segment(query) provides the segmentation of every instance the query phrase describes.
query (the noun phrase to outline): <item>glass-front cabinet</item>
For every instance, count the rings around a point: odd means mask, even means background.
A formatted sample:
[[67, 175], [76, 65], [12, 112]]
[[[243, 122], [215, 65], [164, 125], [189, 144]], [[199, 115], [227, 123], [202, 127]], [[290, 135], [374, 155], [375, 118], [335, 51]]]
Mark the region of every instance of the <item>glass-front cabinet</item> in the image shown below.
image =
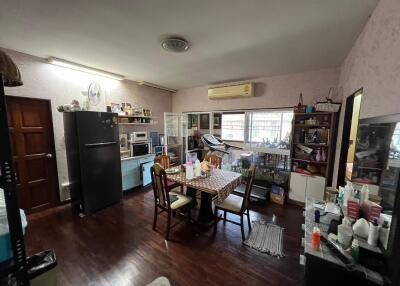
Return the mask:
[[357, 134], [357, 140], [354, 157], [352, 176], [351, 181], [357, 183], [373, 185], [380, 185], [383, 169], [384, 171], [385, 164], [388, 159], [387, 156], [390, 146], [389, 145], [390, 140], [389, 139], [393, 132], [393, 125], [386, 123], [360, 123]]
[[165, 112], [164, 115], [164, 148], [163, 153], [169, 155], [171, 158], [171, 165], [179, 165], [185, 162], [185, 156], [188, 144], [187, 137], [188, 139], [188, 117], [186, 114], [174, 113], [169, 113]]

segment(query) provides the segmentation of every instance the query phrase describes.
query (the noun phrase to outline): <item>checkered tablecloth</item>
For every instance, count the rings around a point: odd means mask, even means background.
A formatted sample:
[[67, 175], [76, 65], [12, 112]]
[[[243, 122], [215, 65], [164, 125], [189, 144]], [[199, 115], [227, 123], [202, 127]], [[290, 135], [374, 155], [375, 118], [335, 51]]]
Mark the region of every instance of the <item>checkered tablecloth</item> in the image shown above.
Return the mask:
[[241, 174], [233, 172], [217, 169], [213, 171], [210, 177], [204, 178], [196, 178], [189, 180], [186, 179], [186, 173], [170, 174], [167, 175], [167, 179], [178, 183], [194, 189], [209, 193], [214, 196], [217, 203], [220, 204], [226, 199], [233, 190], [241, 184]]

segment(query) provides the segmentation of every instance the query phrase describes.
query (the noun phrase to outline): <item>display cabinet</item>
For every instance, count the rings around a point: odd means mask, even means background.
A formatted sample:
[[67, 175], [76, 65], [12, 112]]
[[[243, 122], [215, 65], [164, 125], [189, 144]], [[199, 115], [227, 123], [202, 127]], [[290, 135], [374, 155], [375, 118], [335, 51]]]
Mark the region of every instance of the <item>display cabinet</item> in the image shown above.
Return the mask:
[[164, 115], [164, 144], [163, 153], [171, 157], [171, 165], [178, 165], [184, 163], [186, 160], [186, 152], [188, 149], [188, 117], [186, 114], [182, 114], [165, 112]]
[[358, 129], [357, 136], [351, 180], [351, 182], [374, 185], [380, 185], [382, 173], [384, 165], [388, 158], [387, 156], [390, 146], [386, 143], [389, 142], [389, 137], [393, 131], [391, 126], [389, 124], [361, 123]]
[[291, 152], [292, 150], [291, 171], [326, 178], [326, 184], [329, 185], [332, 183], [332, 178], [336, 140], [337, 114], [332, 112], [316, 112], [312, 113], [295, 113], [293, 119]]

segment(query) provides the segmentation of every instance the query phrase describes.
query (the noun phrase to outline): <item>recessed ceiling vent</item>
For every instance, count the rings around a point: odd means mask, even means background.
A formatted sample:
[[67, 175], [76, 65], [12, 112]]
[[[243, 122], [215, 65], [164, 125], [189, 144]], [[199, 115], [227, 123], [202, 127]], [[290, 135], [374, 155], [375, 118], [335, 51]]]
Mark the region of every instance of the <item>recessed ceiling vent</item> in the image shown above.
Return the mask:
[[185, 39], [181, 37], [178, 37], [174, 36], [172, 37], [168, 37], [163, 40], [161, 44], [164, 49], [168, 51], [175, 52], [186, 52], [189, 48], [189, 42]]

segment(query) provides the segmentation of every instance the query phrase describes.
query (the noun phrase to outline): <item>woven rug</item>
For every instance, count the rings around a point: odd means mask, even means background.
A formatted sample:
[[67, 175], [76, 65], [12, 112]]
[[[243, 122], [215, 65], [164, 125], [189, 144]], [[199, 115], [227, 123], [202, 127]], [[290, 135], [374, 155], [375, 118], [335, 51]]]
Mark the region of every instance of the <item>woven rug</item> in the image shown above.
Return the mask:
[[244, 241], [243, 244], [259, 251], [270, 255], [278, 258], [282, 258], [286, 256], [283, 252], [283, 235], [284, 229], [276, 225], [263, 221], [253, 221], [253, 229], [250, 234], [247, 240]]

